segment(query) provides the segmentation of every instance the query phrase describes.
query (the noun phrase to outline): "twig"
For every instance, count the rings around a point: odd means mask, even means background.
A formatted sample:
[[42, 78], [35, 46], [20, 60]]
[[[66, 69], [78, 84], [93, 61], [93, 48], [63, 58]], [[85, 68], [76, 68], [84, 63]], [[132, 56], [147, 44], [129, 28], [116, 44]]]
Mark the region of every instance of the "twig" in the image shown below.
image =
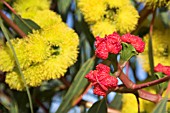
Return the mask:
[[0, 0], [3, 4], [15, 14], [16, 14], [16, 11], [5, 1], [4, 0]]
[[127, 88], [131, 89], [136, 90], [144, 88], [158, 84], [169, 80], [170, 78], [170, 76], [167, 76], [159, 79], [144, 83], [140, 84], [136, 84], [134, 83], [122, 72], [119, 76], [120, 79], [124, 84]]
[[140, 113], [140, 103], [138, 95], [135, 95], [137, 101], [138, 107], [138, 113]]
[[0, 15], [5, 22], [16, 32], [22, 37], [24, 38], [26, 35], [19, 27], [6, 16], [2, 11], [1, 9], [0, 11]]
[[60, 79], [62, 83], [63, 81], [63, 84], [67, 87], [69, 87], [71, 85], [69, 81], [67, 81], [65, 77], [61, 77]]
[[82, 99], [83, 95], [85, 95], [92, 86], [92, 84], [89, 84], [83, 93], [83, 94], [78, 97], [73, 103], [73, 105], [77, 105], [80, 101]]
[[153, 9], [148, 7], [149, 6], [145, 6], [141, 12], [140, 10], [140, 14], [139, 12], [140, 17], [138, 21], [138, 25], [140, 25], [146, 18], [151, 12], [152, 14]]
[[162, 98], [162, 96], [158, 94], [153, 94], [147, 91], [143, 90], [139, 89], [141, 90], [138, 90], [138, 93], [139, 97], [145, 100], [152, 101], [150, 102], [158, 103]]
[[48, 109], [46, 108], [42, 102], [40, 102], [40, 100], [36, 98], [35, 101], [44, 111], [45, 113], [49, 113]]

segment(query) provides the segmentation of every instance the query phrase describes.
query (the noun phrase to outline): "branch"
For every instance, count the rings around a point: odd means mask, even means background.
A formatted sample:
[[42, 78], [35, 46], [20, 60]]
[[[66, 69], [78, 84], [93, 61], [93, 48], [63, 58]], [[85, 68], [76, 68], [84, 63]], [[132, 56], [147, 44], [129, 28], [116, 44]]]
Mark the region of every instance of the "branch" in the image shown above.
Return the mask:
[[120, 68], [118, 69], [122, 71], [121, 72], [119, 76], [118, 76], [125, 86], [129, 89], [137, 90], [140, 89], [155, 85], [169, 80], [170, 78], [170, 76], [167, 76], [156, 80], [144, 83], [140, 84], [136, 84], [131, 81], [123, 72]]
[[153, 94], [144, 90], [140, 90], [142, 89], [138, 90], [138, 93], [139, 97], [145, 100], [152, 101], [150, 102], [158, 103], [162, 98], [162, 96], [158, 94]]
[[8, 9], [12, 11], [12, 13], [16, 14], [16, 12], [6, 1], [2, 0], [0, 0]]
[[170, 76], [167, 76], [153, 81], [152, 81], [140, 84], [135, 84], [133, 87], [133, 89], [137, 89], [135, 90], [140, 89], [151, 86], [164, 82], [168, 81], [170, 78]]
[[77, 105], [82, 99], [82, 98], [88, 91], [92, 86], [92, 84], [89, 84], [84, 91], [83, 94], [81, 94], [77, 99], [76, 98], [72, 104], [73, 105]]
[[26, 35], [19, 27], [6, 16], [2, 11], [1, 9], [0, 11], [0, 15], [5, 22], [16, 32], [22, 37], [25, 37]]
[[35, 101], [43, 110], [45, 113], [49, 113], [49, 111], [44, 105], [37, 97], [35, 100]]
[[116, 88], [109, 91], [111, 92], [112, 91], [120, 93], [132, 93], [139, 96], [139, 98], [143, 98], [142, 99], [150, 101], [155, 103], [159, 102], [162, 98], [160, 94], [153, 94], [144, 90], [140, 89], [139, 90], [129, 89], [122, 85], [121, 85]]
[[146, 18], [153, 10], [154, 9], [147, 7], [149, 6], [145, 6], [142, 11], [139, 12], [140, 17], [138, 21], [138, 25], [140, 25]]

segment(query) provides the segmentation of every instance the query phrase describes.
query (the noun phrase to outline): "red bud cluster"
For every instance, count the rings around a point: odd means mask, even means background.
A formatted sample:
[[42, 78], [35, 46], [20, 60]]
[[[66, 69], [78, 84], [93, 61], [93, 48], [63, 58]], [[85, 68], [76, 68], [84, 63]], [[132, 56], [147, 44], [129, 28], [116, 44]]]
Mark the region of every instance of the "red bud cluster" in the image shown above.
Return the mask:
[[118, 54], [122, 49], [122, 47], [121, 42], [125, 42], [131, 44], [136, 50], [136, 51], [140, 53], [144, 51], [145, 44], [140, 37], [129, 34], [129, 33], [122, 36], [121, 37], [118, 33], [114, 32], [113, 34], [107, 35], [103, 38], [102, 38], [98, 36], [96, 38], [95, 45], [96, 49], [95, 53], [97, 57], [103, 59], [107, 59], [109, 54], [110, 53], [114, 54]]
[[170, 66], [163, 66], [163, 65], [159, 63], [154, 69], [155, 72], [161, 72], [165, 74], [170, 76]]
[[93, 87], [94, 85], [94, 91], [93, 89], [94, 94], [102, 96], [106, 96], [107, 92], [109, 89], [110, 88], [115, 88], [117, 85], [118, 81], [115, 77], [110, 75], [110, 67], [107, 66], [103, 64], [99, 64], [96, 66], [96, 70], [91, 71], [84, 77], [87, 78], [89, 82], [92, 82]]
[[140, 37], [133, 35], [132, 35], [128, 33], [128, 34], [123, 35], [121, 38], [122, 41], [130, 44], [135, 48], [137, 52], [142, 53], [144, 50], [145, 44]]

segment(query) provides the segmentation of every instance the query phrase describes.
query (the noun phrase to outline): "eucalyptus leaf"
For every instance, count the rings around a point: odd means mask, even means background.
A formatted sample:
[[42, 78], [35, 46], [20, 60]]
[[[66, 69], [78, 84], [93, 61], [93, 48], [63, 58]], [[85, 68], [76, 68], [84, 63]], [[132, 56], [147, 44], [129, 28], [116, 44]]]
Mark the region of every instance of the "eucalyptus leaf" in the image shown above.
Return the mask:
[[122, 63], [127, 61], [131, 59], [130, 58], [138, 54], [138, 53], [135, 49], [131, 44], [123, 43], [122, 42], [122, 47], [123, 47], [120, 54], [120, 62], [122, 62]]
[[168, 98], [167, 94], [156, 106], [153, 110], [152, 113], [166, 113], [166, 105]]
[[65, 14], [66, 13], [68, 9], [71, 4], [72, 0], [58, 0], [58, 4], [57, 2], [59, 12], [63, 14]]
[[94, 103], [90, 109], [89, 108], [88, 113], [107, 113], [107, 109], [106, 98], [102, 98], [104, 99], [98, 101]]
[[40, 26], [36, 24], [36, 23], [29, 19], [24, 19], [19, 16], [15, 14], [14, 15], [14, 21], [23, 32], [28, 35], [28, 33], [32, 33], [32, 30], [36, 30], [40, 29]]
[[4, 94], [4, 93], [0, 91], [0, 102], [7, 110], [8, 108], [9, 113], [20, 113], [18, 111], [18, 107], [16, 102], [13, 98], [13, 100], [8, 96]]
[[114, 98], [113, 100], [109, 105], [109, 107], [119, 110], [121, 110], [122, 104], [122, 100], [121, 102], [122, 98], [122, 94], [117, 93]]
[[150, 33], [149, 35], [149, 42], [148, 49], [149, 51], [148, 52], [149, 58], [149, 62], [151, 73], [152, 76], [154, 73], [154, 65], [153, 52], [152, 41], [152, 37]]
[[55, 112], [58, 113], [67, 113], [70, 108], [74, 106], [74, 100], [75, 100], [83, 93], [85, 88], [86, 88], [89, 83], [88, 83], [87, 79], [84, 78], [85, 75], [93, 68], [95, 60], [94, 57], [90, 59], [85, 62], [80, 69], [76, 75], [69, 89], [63, 99], [63, 100], [60, 105], [57, 111]]

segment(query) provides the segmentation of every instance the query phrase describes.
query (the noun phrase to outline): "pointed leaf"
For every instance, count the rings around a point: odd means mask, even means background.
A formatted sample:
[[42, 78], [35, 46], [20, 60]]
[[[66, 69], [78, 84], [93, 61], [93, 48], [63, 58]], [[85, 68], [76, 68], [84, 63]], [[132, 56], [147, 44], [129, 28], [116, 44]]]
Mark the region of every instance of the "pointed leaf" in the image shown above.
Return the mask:
[[151, 75], [154, 75], [154, 63], [153, 54], [153, 50], [152, 46], [153, 48], [152, 43], [152, 37], [150, 33], [149, 35], [149, 48], [148, 46], [149, 54], [148, 52], [149, 56], [149, 62], [151, 73]]
[[166, 105], [168, 97], [169, 96], [165, 96], [156, 106], [152, 112], [153, 113], [166, 113]]
[[122, 100], [121, 102], [122, 98], [122, 95], [118, 93], [117, 93], [114, 98], [114, 100], [108, 105], [111, 107], [118, 110], [121, 110]]
[[65, 14], [69, 7], [72, 1], [73, 0], [58, 0], [58, 4], [57, 2], [59, 12]]
[[102, 98], [104, 99], [98, 101], [94, 103], [90, 109], [89, 108], [88, 113], [107, 113], [107, 109], [106, 98]]
[[18, 26], [25, 34], [32, 33], [33, 28], [35, 30], [41, 29], [40, 28], [40, 26], [36, 24], [36, 23], [29, 19], [24, 19], [17, 15], [14, 15], [14, 21]]
[[92, 69], [94, 65], [94, 60], [95, 62], [94, 58], [90, 58], [92, 59], [87, 60], [82, 66], [80, 70], [79, 70], [72, 83], [69, 89], [64, 97], [62, 102], [61, 103], [61, 104], [56, 112], [57, 113], [67, 113], [68, 110], [72, 107], [73, 107], [73, 102], [75, 98], [76, 100], [76, 97], [79, 97], [83, 92], [86, 87], [87, 87], [88, 83], [87, 79], [84, 78], [85, 75]]
[[122, 44], [123, 48], [121, 51], [120, 58], [120, 60], [122, 63], [127, 61], [133, 56], [138, 54], [138, 53], [135, 49], [131, 44], [124, 43]]

